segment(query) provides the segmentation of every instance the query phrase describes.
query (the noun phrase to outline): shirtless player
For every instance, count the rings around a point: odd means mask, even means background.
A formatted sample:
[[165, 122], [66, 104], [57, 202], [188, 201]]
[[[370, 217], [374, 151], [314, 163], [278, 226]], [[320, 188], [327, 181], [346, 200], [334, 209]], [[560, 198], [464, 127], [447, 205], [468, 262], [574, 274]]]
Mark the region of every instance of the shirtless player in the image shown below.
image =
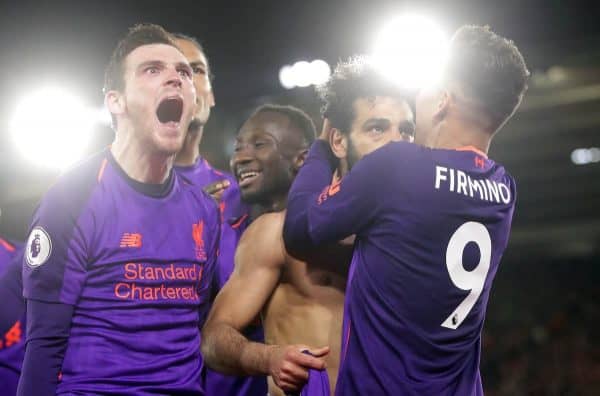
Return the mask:
[[[300, 390], [308, 378], [308, 369], [327, 369], [331, 393], [335, 385], [339, 364], [341, 341], [341, 329], [344, 293], [347, 274], [341, 270], [340, 261], [349, 261], [350, 250], [341, 246], [334, 246], [320, 252], [318, 256], [306, 257], [307, 263], [293, 258], [285, 251], [282, 238], [284, 211], [290, 184], [304, 160], [307, 147], [315, 137], [302, 134], [291, 118], [266, 107], [258, 111], [244, 124], [237, 138], [236, 152], [232, 160], [232, 168], [239, 182], [243, 200], [253, 205], [254, 215], [269, 212], [257, 218], [243, 235], [236, 253], [236, 267], [232, 276], [216, 299], [204, 329], [202, 351], [208, 365], [214, 369], [233, 374], [270, 375], [270, 395], [283, 394], [276, 386], [288, 392]], [[399, 93], [393, 93], [388, 84], [382, 84], [371, 71], [352, 73], [352, 67], [343, 67], [331, 78], [343, 81], [340, 85], [343, 99], [338, 107], [348, 107], [345, 115], [364, 140], [376, 139], [379, 134], [399, 130], [408, 123], [412, 125], [412, 112]], [[356, 98], [368, 98], [379, 94], [392, 99], [384, 109], [373, 109], [378, 113], [363, 119], [354, 106]], [[239, 332], [258, 315], [262, 314], [267, 345], [249, 342]], [[313, 357], [300, 352], [306, 349], [310, 351]], [[399, 135], [405, 137], [403, 129]]]

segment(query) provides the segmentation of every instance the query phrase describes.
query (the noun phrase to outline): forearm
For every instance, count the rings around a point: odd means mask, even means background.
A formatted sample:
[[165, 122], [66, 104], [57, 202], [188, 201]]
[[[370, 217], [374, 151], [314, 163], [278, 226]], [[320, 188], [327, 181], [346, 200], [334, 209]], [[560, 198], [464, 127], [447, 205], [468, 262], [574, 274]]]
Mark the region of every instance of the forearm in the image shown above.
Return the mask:
[[274, 346], [249, 341], [243, 334], [234, 328], [224, 323], [207, 324], [203, 331], [202, 338], [202, 353], [207, 365], [214, 370], [231, 375], [269, 375], [269, 367], [270, 353]]
[[334, 167], [332, 166], [333, 156], [327, 143], [321, 140], [317, 140], [312, 146], [307, 159], [305, 163], [296, 177], [288, 195], [288, 200], [284, 231], [283, 233], [286, 249], [295, 256], [300, 251], [314, 247], [309, 231], [308, 210], [313, 203], [317, 201], [318, 194], [322, 192], [325, 187], [331, 183]]
[[58, 380], [58, 376], [61, 369], [70, 329], [73, 307], [65, 304], [55, 304], [28, 300], [27, 305], [27, 322], [28, 330], [26, 351], [18, 387], [17, 396], [28, 396], [32, 395], [41, 396], [55, 396]]
[[9, 268], [0, 277], [0, 297], [3, 307], [0, 311], [0, 336], [6, 333], [25, 313], [26, 303], [23, 297], [22, 284], [20, 273], [21, 269], [21, 255], [17, 259], [12, 261]]

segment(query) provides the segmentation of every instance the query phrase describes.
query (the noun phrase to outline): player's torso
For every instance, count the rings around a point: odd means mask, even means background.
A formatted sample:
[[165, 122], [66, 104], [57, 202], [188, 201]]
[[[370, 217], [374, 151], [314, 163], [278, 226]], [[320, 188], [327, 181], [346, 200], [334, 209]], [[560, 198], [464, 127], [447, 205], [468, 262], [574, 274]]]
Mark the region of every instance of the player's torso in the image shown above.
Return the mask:
[[[377, 221], [361, 234], [356, 245], [352, 278], [348, 293], [349, 341], [345, 357], [355, 371], [369, 371], [368, 367], [396, 367], [399, 373], [388, 373], [383, 368], [379, 380], [393, 378], [421, 394], [470, 394], [471, 388], [478, 380], [480, 334], [492, 282], [507, 241], [515, 198], [514, 180], [501, 167], [472, 152], [414, 149], [413, 158], [398, 164], [410, 170], [396, 173], [388, 186], [383, 186], [379, 194], [385, 194]], [[380, 356], [376, 363], [371, 356]]]
[[210, 184], [226, 180], [230, 181], [230, 186], [225, 189], [219, 203], [219, 208], [221, 215], [222, 224], [220, 242], [220, 253], [219, 266], [217, 270], [218, 283], [219, 289], [226, 282], [233, 270], [235, 249], [241, 235], [247, 224], [244, 217], [247, 212], [247, 208], [241, 201], [239, 189], [233, 176], [227, 173], [216, 170], [204, 159], [200, 158], [195, 165], [188, 167], [176, 167], [175, 170], [199, 189], [204, 189]]
[[345, 287], [346, 287], [346, 274], [323, 270], [311, 265], [288, 256], [282, 271], [280, 282], [263, 310], [263, 323], [265, 330], [265, 338], [267, 343], [280, 345], [291, 344], [304, 344], [314, 348], [328, 346], [332, 349], [326, 359], [328, 373], [332, 390], [338, 373]]
[[[91, 392], [126, 389], [142, 394], [153, 389], [164, 389], [165, 380], [172, 389], [186, 389], [192, 392], [198, 391], [200, 370], [202, 364], [200, 356], [199, 308], [208, 302], [208, 282], [203, 280], [209, 259], [210, 241], [214, 240], [218, 219], [216, 208], [208, 196], [204, 198], [190, 192], [184, 182], [176, 178], [170, 192], [162, 197], [151, 197], [134, 190], [109, 165], [104, 172], [102, 180], [92, 192], [75, 225], [85, 236], [85, 245], [81, 249], [86, 265], [78, 275], [79, 279], [64, 279], [63, 293], [69, 294], [69, 281], [83, 282], [75, 307], [69, 339], [62, 370], [62, 381], [58, 392], [86, 389]], [[174, 381], [168, 377], [177, 370], [181, 372]]]

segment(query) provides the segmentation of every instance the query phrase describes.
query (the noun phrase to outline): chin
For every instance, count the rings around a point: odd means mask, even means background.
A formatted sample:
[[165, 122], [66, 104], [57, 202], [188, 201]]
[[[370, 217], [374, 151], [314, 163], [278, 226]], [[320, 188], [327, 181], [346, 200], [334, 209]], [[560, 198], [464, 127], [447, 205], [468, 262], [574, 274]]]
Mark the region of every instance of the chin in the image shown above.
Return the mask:
[[249, 204], [256, 204], [262, 202], [262, 194], [260, 191], [252, 190], [245, 190], [241, 189], [240, 191], [241, 199], [244, 203]]

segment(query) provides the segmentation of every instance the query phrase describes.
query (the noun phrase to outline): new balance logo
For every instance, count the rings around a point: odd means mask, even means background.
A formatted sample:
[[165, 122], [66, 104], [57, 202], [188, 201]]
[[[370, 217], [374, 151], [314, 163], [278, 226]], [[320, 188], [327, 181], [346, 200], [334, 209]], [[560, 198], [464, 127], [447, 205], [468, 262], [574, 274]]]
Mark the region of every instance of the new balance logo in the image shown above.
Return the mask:
[[482, 157], [476, 156], [475, 159], [475, 166], [480, 168], [484, 168], [485, 166], [485, 162], [483, 158]]
[[140, 248], [142, 245], [142, 235], [138, 233], [124, 233], [121, 239], [120, 243], [120, 247]]

